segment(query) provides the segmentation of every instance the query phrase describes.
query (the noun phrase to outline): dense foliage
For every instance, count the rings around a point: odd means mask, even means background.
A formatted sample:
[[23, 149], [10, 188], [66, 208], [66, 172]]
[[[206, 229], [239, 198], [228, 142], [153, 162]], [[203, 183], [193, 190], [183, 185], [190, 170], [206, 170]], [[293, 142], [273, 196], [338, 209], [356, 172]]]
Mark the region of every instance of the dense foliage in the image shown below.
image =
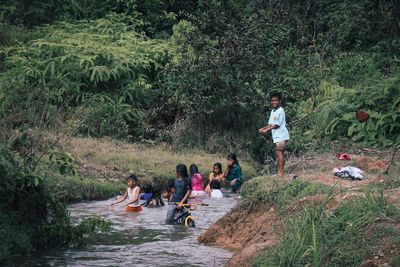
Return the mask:
[[[400, 144], [400, 2], [363, 0], [347, 1], [322, 0], [308, 1], [280, 0], [275, 1], [257, 0], [172, 1], [160, 0], [139, 1], [135, 0], [99, 1], [77, 0], [56, 0], [16, 1], [7, 0], [0, 2], [0, 124], [3, 131], [30, 127], [96, 137], [108, 136], [133, 141], [161, 140], [181, 145], [199, 146], [214, 153], [243, 148], [262, 161], [271, 150], [273, 144], [258, 136], [257, 129], [266, 124], [269, 111], [269, 92], [276, 91], [283, 93], [285, 108], [290, 126], [291, 140], [288, 150], [298, 153], [321, 141], [348, 138], [363, 144], [389, 147]], [[29, 170], [22, 169], [13, 153], [2, 148], [0, 155], [1, 179], [2, 203], [0, 214], [5, 242], [0, 245], [0, 257], [12, 250], [25, 251], [34, 235], [44, 232], [43, 226], [66, 225], [68, 218], [64, 209], [54, 204], [46, 193], [44, 181]], [[369, 113], [369, 120], [362, 123], [354, 117], [357, 110]], [[29, 221], [32, 225], [17, 224], [10, 226], [14, 222]], [[33, 213], [41, 215], [31, 219]]]
[[72, 225], [65, 204], [51, 194], [47, 182], [50, 178], [48, 172], [41, 171], [38, 167], [40, 162], [45, 154], [51, 154], [51, 164], [63, 174], [67, 174], [73, 170], [69, 155], [62, 153], [51, 153], [49, 149], [45, 149], [46, 145], [26, 132], [20, 134], [9, 143], [1, 142], [0, 147], [0, 230], [0, 263], [6, 263], [10, 255], [26, 253], [39, 247], [72, 244], [80, 246], [84, 245], [86, 236], [97, 229], [108, 230], [110, 223], [99, 218], [91, 218], [85, 219], [77, 226]]
[[[334, 139], [348, 137], [366, 144], [389, 146], [398, 143], [400, 90], [398, 81], [400, 30], [399, 23], [400, 5], [395, 1], [337, 1], [322, 0], [299, 3], [295, 1], [191, 1], [187, 2], [154, 0], [150, 1], [41, 1], [34, 5], [23, 1], [5, 1], [1, 15], [3, 31], [2, 35], [0, 97], [3, 122], [16, 127], [23, 125], [58, 129], [61, 125], [75, 134], [82, 134], [96, 137], [107, 136], [137, 140], [144, 138], [159, 138], [177, 143], [202, 145], [211, 150], [218, 150], [231, 144], [234, 139], [237, 147], [244, 146], [256, 156], [261, 156], [269, 148], [261, 138], [257, 138], [256, 128], [266, 123], [269, 106], [268, 93], [275, 89], [283, 93], [289, 121], [293, 122], [291, 151], [301, 151], [307, 143], [316, 138]], [[371, 119], [363, 124], [358, 122], [354, 115], [359, 109], [369, 113]], [[306, 123], [295, 123], [307, 115]]]

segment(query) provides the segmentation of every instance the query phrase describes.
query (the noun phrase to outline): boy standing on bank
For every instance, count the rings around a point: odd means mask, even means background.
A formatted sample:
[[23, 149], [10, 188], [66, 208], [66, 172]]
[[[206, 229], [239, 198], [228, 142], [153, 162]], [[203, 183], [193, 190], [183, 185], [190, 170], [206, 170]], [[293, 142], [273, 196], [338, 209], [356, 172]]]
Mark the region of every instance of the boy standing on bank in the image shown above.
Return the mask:
[[284, 153], [287, 143], [289, 139], [289, 133], [286, 127], [286, 122], [285, 113], [281, 105], [281, 94], [277, 92], [273, 92], [270, 96], [272, 108], [273, 108], [270, 114], [268, 125], [259, 129], [259, 134], [264, 134], [271, 131], [274, 145], [275, 143], [275, 148], [278, 166], [278, 171], [277, 175], [281, 177], [283, 176], [284, 162]]

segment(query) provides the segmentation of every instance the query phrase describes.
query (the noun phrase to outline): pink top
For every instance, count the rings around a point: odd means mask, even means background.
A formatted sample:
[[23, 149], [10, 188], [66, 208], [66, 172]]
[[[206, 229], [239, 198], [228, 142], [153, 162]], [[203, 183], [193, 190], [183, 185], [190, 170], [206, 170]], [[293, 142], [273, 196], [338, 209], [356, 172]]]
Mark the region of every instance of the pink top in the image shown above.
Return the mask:
[[202, 175], [198, 173], [195, 173], [192, 177], [192, 190], [195, 191], [202, 191], [203, 189], [203, 182], [204, 180]]

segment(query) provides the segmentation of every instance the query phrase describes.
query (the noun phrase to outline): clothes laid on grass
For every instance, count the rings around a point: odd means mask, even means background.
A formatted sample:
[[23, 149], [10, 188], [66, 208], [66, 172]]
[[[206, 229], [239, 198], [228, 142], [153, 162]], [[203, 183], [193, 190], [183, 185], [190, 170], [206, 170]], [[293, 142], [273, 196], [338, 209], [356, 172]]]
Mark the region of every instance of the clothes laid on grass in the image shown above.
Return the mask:
[[350, 154], [342, 153], [340, 153], [335, 156], [340, 160], [350, 160], [352, 159], [352, 155]]
[[271, 132], [272, 134], [273, 142], [276, 143], [284, 141], [289, 140], [289, 134], [288, 130], [286, 126], [286, 119], [284, 109], [280, 107], [271, 111], [268, 123], [270, 125], [275, 125], [279, 126], [278, 128], [274, 129], [273, 128]]
[[360, 169], [356, 167], [348, 166], [345, 167], [341, 168], [335, 168], [333, 171], [335, 176], [345, 179], [347, 178], [350, 179], [355, 180], [359, 180], [363, 179], [362, 173], [364, 172]]

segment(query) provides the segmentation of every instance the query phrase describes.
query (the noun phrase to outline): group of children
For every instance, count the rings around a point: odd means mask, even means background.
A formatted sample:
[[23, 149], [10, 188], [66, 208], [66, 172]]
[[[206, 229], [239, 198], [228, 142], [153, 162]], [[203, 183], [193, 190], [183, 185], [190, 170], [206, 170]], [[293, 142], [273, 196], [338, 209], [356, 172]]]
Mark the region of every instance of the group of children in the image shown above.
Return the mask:
[[[155, 204], [164, 206], [163, 197], [167, 199], [169, 204], [167, 209], [166, 224], [173, 224], [173, 220], [177, 210], [181, 208], [182, 204], [187, 204], [190, 198], [205, 198], [207, 195], [213, 198], [223, 198], [221, 190], [222, 184], [225, 180], [229, 185], [232, 192], [236, 193], [240, 188], [244, 181], [240, 165], [235, 154], [228, 154], [228, 164], [224, 173], [220, 162], [213, 165], [213, 170], [210, 174], [206, 185], [203, 175], [199, 171], [197, 166], [193, 164], [189, 166], [190, 174], [185, 164], [178, 164], [176, 167], [176, 179], [169, 180], [161, 195], [161, 190], [158, 189], [159, 186], [144, 185], [142, 189], [138, 186], [138, 178], [134, 175], [130, 175], [127, 180], [128, 187], [123, 195], [118, 197], [116, 201], [111, 204], [112, 207], [128, 199], [123, 208], [127, 211], [133, 211], [138, 212], [142, 211], [142, 205], [146, 205], [155, 200]], [[144, 202], [140, 203], [141, 198]]]
[[[133, 175], [129, 176], [128, 181], [128, 186], [126, 192], [111, 205], [113, 206], [128, 199], [128, 201], [123, 207], [128, 211], [141, 211], [140, 198], [144, 199], [146, 204], [155, 199], [157, 204], [164, 205], [162, 197], [167, 198], [169, 202], [166, 220], [167, 225], [173, 223], [173, 219], [177, 210], [191, 198], [202, 197], [208, 195], [215, 198], [222, 198], [221, 185], [224, 181], [228, 183], [233, 193], [237, 192], [243, 183], [243, 177], [239, 163], [235, 154], [228, 154], [228, 165], [224, 173], [222, 170], [222, 165], [218, 163], [213, 164], [213, 171], [210, 173], [207, 185], [204, 184], [204, 178], [200, 173], [197, 166], [193, 163], [190, 167], [190, 176], [185, 164], [178, 164], [176, 167], [176, 178], [168, 182], [168, 186], [162, 195], [160, 190], [156, 191], [153, 189], [145, 190], [141, 195], [137, 177]], [[289, 139], [289, 133], [286, 127], [286, 118], [285, 113], [281, 105], [281, 93], [274, 92], [270, 96], [272, 109], [270, 115], [269, 120], [267, 125], [259, 129], [259, 133], [263, 135], [269, 132], [272, 133], [273, 142], [275, 145], [275, 150], [278, 166], [278, 176], [283, 176], [284, 162], [284, 152]]]

